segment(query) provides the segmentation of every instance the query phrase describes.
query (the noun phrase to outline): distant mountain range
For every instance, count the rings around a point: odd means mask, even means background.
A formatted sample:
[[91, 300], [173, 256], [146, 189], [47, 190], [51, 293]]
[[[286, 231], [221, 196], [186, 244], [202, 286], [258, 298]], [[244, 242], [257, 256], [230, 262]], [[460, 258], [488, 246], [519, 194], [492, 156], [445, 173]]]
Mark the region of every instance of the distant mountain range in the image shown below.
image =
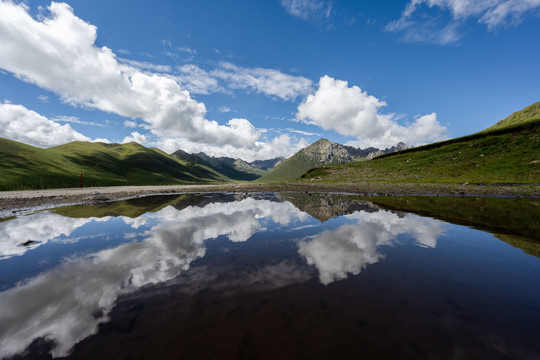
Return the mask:
[[395, 146], [382, 150], [373, 147], [361, 149], [332, 142], [322, 138], [288, 158], [278, 157], [267, 160], [258, 160], [251, 162], [247, 162], [241, 159], [236, 159], [228, 157], [211, 157], [202, 152], [195, 154], [190, 154], [180, 149], [171, 155], [189, 163], [200, 164], [219, 172], [234, 180], [249, 181], [260, 178], [261, 182], [286, 181], [296, 179], [312, 167], [328, 164], [340, 164], [362, 160], [371, 159], [379, 155], [401, 150], [408, 149], [407, 145], [401, 142]]
[[380, 155], [402, 150], [407, 149], [407, 145], [401, 142], [395, 146], [382, 150], [375, 148], [360, 149], [331, 142], [326, 139], [322, 138], [293, 155], [277, 166], [267, 174], [262, 177], [259, 181], [264, 182], [277, 182], [288, 181], [296, 179], [302, 175], [308, 170], [314, 167], [330, 164], [343, 164], [355, 161], [368, 160]]
[[[94, 186], [217, 183], [236, 181], [252, 181], [260, 178], [271, 179], [278, 175], [280, 179], [295, 179], [312, 167], [324, 164], [345, 163], [387, 152], [389, 149], [381, 151], [373, 148], [363, 150], [344, 146], [321, 139], [286, 160], [282, 157], [265, 160], [248, 161], [226, 157], [213, 157], [202, 153], [192, 154], [179, 150], [169, 155], [158, 149], [145, 147], [135, 142], [124, 144], [113, 144], [82, 142], [78, 141], [45, 149], [35, 147], [11, 140], [0, 138], [0, 190], [32, 189], [74, 187], [79, 186], [81, 173], [83, 176], [83, 186]], [[398, 144], [396, 148], [402, 148], [404, 144]]]
[[[141, 185], [221, 183], [236, 181], [280, 182], [294, 180], [303, 175], [305, 179], [321, 181], [404, 181], [451, 182], [457, 181], [539, 183], [540, 145], [540, 101], [497, 122], [494, 126], [475, 134], [410, 149], [404, 143], [382, 150], [374, 148], [360, 149], [331, 142], [325, 139], [320, 139], [288, 158], [277, 158], [250, 162], [227, 157], [212, 157], [202, 153], [192, 154], [179, 150], [170, 155], [158, 149], [145, 147], [137, 143], [119, 144], [92, 143], [79, 141], [44, 149], [35, 147], [0, 137], [0, 190], [12, 190], [77, 187], [83, 173], [83, 186]], [[331, 164], [344, 164], [354, 162], [354, 164], [343, 166]]]
[[265, 160], [258, 160], [250, 163], [240, 159], [236, 159], [228, 157], [212, 157], [202, 152], [195, 154], [190, 154], [182, 150], [178, 150], [171, 155], [190, 164], [198, 164], [203, 165], [211, 169], [224, 175], [233, 180], [246, 181], [252, 181], [266, 174], [276, 166], [286, 160], [282, 157], [277, 157], [273, 159]]

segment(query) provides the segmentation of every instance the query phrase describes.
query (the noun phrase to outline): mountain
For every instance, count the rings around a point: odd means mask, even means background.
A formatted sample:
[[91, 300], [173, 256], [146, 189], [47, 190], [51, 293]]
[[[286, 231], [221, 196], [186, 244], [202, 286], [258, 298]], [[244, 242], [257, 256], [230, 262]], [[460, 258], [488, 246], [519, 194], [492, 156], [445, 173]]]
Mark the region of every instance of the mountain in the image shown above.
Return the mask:
[[134, 142], [126, 144], [113, 144], [82, 142], [79, 141], [45, 149], [38, 148], [0, 137], [0, 190], [31, 189], [73, 187], [78, 187], [81, 173], [83, 174], [83, 186], [94, 186], [133, 185], [167, 184], [171, 183], [178, 184], [230, 181], [232, 179], [201, 163], [188, 163], [154, 148], [147, 148]]
[[229, 165], [233, 165], [236, 159], [228, 157], [216, 157], [210, 156], [204, 153], [205, 152], [200, 152], [196, 154], [193, 154], [197, 156], [209, 163], [215, 166], [220, 166], [224, 164]]
[[252, 166], [252, 167], [257, 168], [263, 170], [267, 170], [269, 171], [273, 169], [284, 161], [286, 159], [283, 157], [276, 157], [276, 158], [265, 160], [256, 160], [248, 164]]
[[[367, 156], [364, 157], [369, 160], [370, 160], [378, 156], [408, 149], [409, 148], [405, 143], [401, 142], [398, 143], [398, 144], [389, 148], [383, 149], [385, 150], [380, 150], [375, 148], [375, 150], [370, 152]], [[374, 148], [370, 148], [368, 149], [372, 149]]]
[[393, 147], [382, 150], [372, 147], [365, 149], [360, 149], [328, 141], [327, 139], [322, 138], [298, 152], [284, 161], [266, 175], [262, 177], [259, 181], [264, 182], [275, 182], [288, 181], [296, 179], [313, 167], [330, 164], [344, 164], [360, 160], [370, 159], [376, 156], [408, 148], [404, 143], [400, 143]]
[[524, 124], [530, 122], [540, 121], [540, 102], [537, 102], [519, 111], [512, 114], [506, 118], [498, 122], [494, 125], [482, 131], [483, 132], [487, 132], [492, 130], [496, 130], [508, 127]]
[[257, 178], [258, 178], [268, 173], [268, 171], [258, 168], [254, 167], [249, 163], [245, 161], [237, 158], [233, 164], [234, 166], [237, 170], [249, 173], [258, 175]]
[[303, 176], [304, 180], [323, 182], [345, 183], [358, 182], [398, 182], [421, 183], [523, 183], [540, 184], [540, 120], [538, 116], [539, 102], [515, 113], [497, 125], [478, 133], [463, 137], [413, 148], [394, 153], [381, 155], [372, 160], [342, 165], [329, 165], [322, 168], [313, 168]]
[[235, 159], [223, 157], [219, 158], [211, 157], [203, 153], [194, 154], [190, 154], [182, 150], [178, 150], [171, 155], [187, 163], [192, 166], [201, 165], [213, 170], [218, 173], [220, 173], [233, 180], [244, 181], [251, 181], [256, 179], [263, 175], [239, 169], [235, 166]]
[[309, 169], [318, 166], [326, 164], [345, 163], [352, 162], [354, 158], [342, 145], [328, 141], [327, 139], [322, 138], [288, 158], [266, 175], [259, 180], [262, 182], [275, 182], [293, 180], [299, 177]]
[[214, 170], [224, 174], [233, 180], [248, 181], [254, 180], [266, 174], [272, 169], [284, 161], [284, 157], [278, 157], [266, 160], [256, 160], [252, 162], [247, 162], [241, 159], [236, 159], [228, 157], [216, 157], [210, 156], [202, 152], [195, 154], [190, 154], [182, 150], [179, 150], [172, 154], [182, 160], [194, 163], [203, 163], [208, 167], [213, 168]]

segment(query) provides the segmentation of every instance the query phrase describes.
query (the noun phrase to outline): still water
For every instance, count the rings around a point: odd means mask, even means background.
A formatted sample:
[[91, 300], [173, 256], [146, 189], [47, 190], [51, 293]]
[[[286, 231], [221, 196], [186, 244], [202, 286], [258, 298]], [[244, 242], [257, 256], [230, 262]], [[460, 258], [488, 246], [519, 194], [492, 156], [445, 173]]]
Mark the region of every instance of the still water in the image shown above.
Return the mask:
[[4, 219], [0, 223], [0, 358], [39, 359], [67, 357], [77, 359], [319, 358], [408, 359], [540, 359], [540, 258], [538, 199], [528, 201], [529, 210], [516, 200], [408, 198], [364, 199], [347, 196], [292, 194], [221, 194], [154, 196], [92, 206], [77, 205]]

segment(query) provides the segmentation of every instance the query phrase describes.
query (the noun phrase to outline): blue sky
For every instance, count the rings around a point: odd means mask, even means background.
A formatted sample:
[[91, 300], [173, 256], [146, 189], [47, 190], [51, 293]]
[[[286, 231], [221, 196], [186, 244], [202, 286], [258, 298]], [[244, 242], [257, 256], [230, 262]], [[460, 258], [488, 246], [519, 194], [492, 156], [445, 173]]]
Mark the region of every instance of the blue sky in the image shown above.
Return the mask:
[[171, 152], [177, 149], [243, 158], [247, 160], [287, 156], [321, 137], [360, 147], [375, 146], [383, 148], [401, 142], [416, 145], [469, 134], [486, 128], [511, 113], [540, 100], [540, 0], [442, 0], [376, 1], [275, 0], [251, 1], [125, 1], [98, 0], [51, 3], [46, 1], [0, 1], [0, 136], [45, 148], [75, 140], [120, 142], [135, 141]]

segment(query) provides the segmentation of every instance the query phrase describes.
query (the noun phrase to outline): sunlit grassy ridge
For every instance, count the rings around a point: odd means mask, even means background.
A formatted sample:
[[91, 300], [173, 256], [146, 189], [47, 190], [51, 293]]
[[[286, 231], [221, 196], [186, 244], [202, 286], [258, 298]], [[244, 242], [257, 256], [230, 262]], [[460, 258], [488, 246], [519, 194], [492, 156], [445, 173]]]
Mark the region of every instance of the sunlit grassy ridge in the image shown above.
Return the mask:
[[182, 161], [157, 149], [145, 147], [137, 143], [119, 144], [92, 143], [86, 142], [74, 142], [46, 149], [37, 148], [14, 141], [0, 138], [0, 190], [30, 189], [78, 187], [81, 172], [84, 186], [143, 185], [197, 183], [230, 181], [228, 177], [202, 165], [188, 165]]
[[370, 161], [358, 162], [341, 165], [332, 165], [311, 169], [302, 177], [303, 181], [336, 182], [395, 182], [466, 183], [540, 183], [540, 121], [528, 121], [528, 122], [476, 134], [381, 156]]
[[540, 121], [540, 101], [527, 107], [520, 111], [514, 113], [502, 120], [501, 120], [494, 125], [482, 131], [484, 132], [488, 132], [492, 130], [500, 129], [517, 125], [524, 124], [528, 122]]
[[298, 178], [300, 176], [310, 169], [318, 164], [309, 158], [300, 156], [294, 156], [287, 159], [275, 169], [261, 178], [256, 181], [258, 182], [265, 183], [269, 183], [280, 182]]

